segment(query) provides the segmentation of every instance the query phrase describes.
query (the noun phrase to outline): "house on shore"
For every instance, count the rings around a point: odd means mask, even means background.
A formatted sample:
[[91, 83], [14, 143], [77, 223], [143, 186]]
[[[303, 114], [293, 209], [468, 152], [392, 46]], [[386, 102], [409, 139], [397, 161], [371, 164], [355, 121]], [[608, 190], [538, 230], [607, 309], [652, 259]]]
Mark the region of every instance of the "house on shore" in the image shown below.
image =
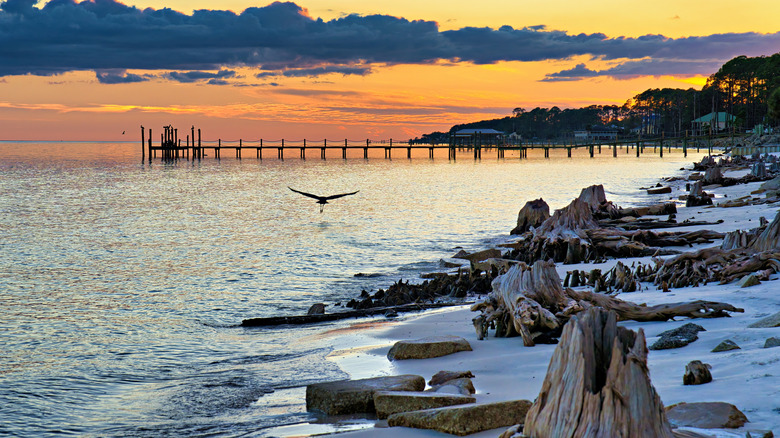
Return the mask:
[[599, 125], [595, 125], [583, 130], [574, 131], [574, 135], [575, 141], [579, 143], [600, 142], [600, 141], [607, 142], [616, 141], [618, 136], [618, 129], [614, 127], [608, 127]]
[[708, 114], [692, 121], [692, 134], [696, 136], [710, 134], [710, 127], [712, 127], [712, 132], [718, 132], [730, 127], [734, 124], [736, 117], [726, 112], [717, 112]]
[[504, 132], [491, 129], [462, 129], [454, 133], [455, 145], [499, 145], [504, 143], [505, 134]]

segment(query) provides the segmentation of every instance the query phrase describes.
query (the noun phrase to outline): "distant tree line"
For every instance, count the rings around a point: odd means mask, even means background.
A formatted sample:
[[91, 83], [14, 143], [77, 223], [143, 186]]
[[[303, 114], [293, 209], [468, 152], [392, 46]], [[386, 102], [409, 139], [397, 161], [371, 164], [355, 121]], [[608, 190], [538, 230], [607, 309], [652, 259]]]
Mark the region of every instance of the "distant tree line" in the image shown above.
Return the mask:
[[542, 140], [563, 139], [572, 137], [574, 131], [590, 129], [595, 126], [603, 126], [616, 129], [623, 134], [636, 134], [641, 132], [643, 136], [679, 136], [690, 130], [692, 121], [713, 112], [726, 112], [735, 117], [729, 120], [725, 130], [741, 132], [755, 128], [758, 124], [773, 125], [780, 121], [780, 52], [775, 55], [755, 57], [739, 56], [728, 61], [715, 73], [711, 75], [701, 90], [669, 88], [647, 90], [629, 99], [622, 105], [593, 105], [577, 109], [543, 108], [539, 107], [529, 110], [519, 107], [513, 110], [512, 115], [500, 119], [486, 120], [453, 126], [448, 133], [437, 132], [425, 135], [413, 141], [446, 143], [449, 134], [462, 129], [493, 129], [507, 133], [515, 133], [527, 140], [537, 139]]

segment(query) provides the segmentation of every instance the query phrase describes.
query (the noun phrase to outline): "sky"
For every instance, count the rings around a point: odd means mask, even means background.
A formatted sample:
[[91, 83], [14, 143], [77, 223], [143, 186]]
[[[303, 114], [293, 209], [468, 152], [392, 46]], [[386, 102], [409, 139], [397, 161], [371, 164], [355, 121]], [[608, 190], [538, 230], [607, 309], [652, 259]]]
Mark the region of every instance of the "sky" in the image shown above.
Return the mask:
[[738, 55], [759, 56], [780, 52], [780, 3], [775, 0], [728, 1], [540, 0], [373, 0], [300, 0], [274, 3], [238, 0], [145, 0], [120, 2], [113, 0], [0, 0], [0, 140], [136, 140], [142, 125], [157, 131], [169, 123], [186, 131], [191, 125], [202, 129], [204, 138], [215, 139], [406, 139], [435, 131], [446, 131], [455, 124], [508, 116], [514, 108], [557, 107], [562, 109], [597, 104], [619, 104], [649, 88], [698, 88], [726, 61]]

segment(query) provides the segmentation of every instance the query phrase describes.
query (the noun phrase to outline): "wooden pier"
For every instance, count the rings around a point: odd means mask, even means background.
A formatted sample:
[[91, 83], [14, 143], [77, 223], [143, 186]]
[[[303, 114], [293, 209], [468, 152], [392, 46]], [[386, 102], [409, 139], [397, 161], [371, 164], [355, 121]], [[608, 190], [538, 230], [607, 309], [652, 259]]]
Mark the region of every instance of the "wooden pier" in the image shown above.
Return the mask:
[[435, 150], [448, 150], [448, 160], [455, 160], [458, 152], [471, 152], [475, 160], [481, 160], [483, 151], [496, 153], [497, 159], [505, 158], [506, 151], [516, 152], [520, 159], [527, 158], [529, 150], [543, 150], [545, 159], [550, 157], [550, 151], [566, 151], [567, 157], [572, 158], [572, 150], [585, 150], [591, 158], [607, 149], [613, 157], [634, 152], [637, 157], [650, 153], [663, 157], [664, 151], [681, 150], [685, 157], [692, 147], [698, 152], [705, 148], [712, 155], [714, 139], [731, 138], [732, 147], [742, 137], [734, 134], [677, 137], [673, 138], [626, 138], [608, 142], [591, 143], [539, 142], [489, 144], [475, 138], [473, 142], [457, 143], [453, 140], [448, 144], [421, 144], [410, 141], [378, 140], [326, 140], [313, 141], [305, 139], [296, 141], [286, 140], [222, 140], [204, 141], [201, 137], [201, 130], [193, 127], [181, 137], [177, 129], [171, 126], [164, 126], [157, 145], [153, 144], [152, 129], [148, 129], [148, 137], [145, 128], [141, 125], [142, 161], [151, 161], [159, 156], [163, 161], [188, 160], [200, 160], [208, 156], [207, 151], [211, 152], [211, 157], [221, 160], [223, 151], [231, 151], [237, 159], [243, 159], [243, 152], [254, 153], [254, 158], [262, 160], [266, 151], [273, 151], [278, 160], [289, 158], [289, 151], [295, 151], [300, 159], [307, 159], [307, 153], [319, 153], [319, 159], [326, 159], [326, 151], [341, 151], [341, 159], [348, 159], [348, 151], [362, 151], [362, 157], [367, 160], [371, 151], [383, 150], [384, 159], [390, 159], [400, 153], [411, 159], [413, 150], [427, 150], [429, 159], [433, 159]]

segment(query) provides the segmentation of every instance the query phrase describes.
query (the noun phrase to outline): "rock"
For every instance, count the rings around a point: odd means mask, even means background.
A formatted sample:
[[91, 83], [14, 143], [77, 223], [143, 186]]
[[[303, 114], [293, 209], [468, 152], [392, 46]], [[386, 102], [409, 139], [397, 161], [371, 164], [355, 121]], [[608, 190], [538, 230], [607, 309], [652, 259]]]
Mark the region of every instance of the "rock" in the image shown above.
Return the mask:
[[758, 194], [765, 192], [772, 191], [780, 191], [780, 176], [772, 179], [761, 184], [758, 190], [752, 192]]
[[427, 384], [433, 386], [440, 385], [451, 380], [463, 378], [471, 378], [476, 377], [469, 371], [438, 371]]
[[330, 415], [338, 415], [360, 413], [371, 413], [375, 412], [373, 396], [376, 391], [422, 391], [425, 387], [425, 381], [423, 377], [415, 375], [400, 375], [396, 376], [381, 377], [356, 380], [346, 380], [308, 385], [306, 391], [306, 399], [307, 411], [318, 411]]
[[769, 328], [780, 327], [780, 312], [762, 319], [754, 323], [749, 325], [748, 327], [753, 328]]
[[474, 403], [476, 399], [470, 396], [424, 392], [408, 392], [378, 391], [374, 393], [374, 404], [376, 409], [377, 417], [381, 419], [386, 419], [392, 414], [458, 405]]
[[482, 431], [524, 423], [527, 412], [531, 405], [529, 400], [517, 400], [486, 404], [481, 404], [459, 407], [450, 407], [402, 413], [391, 415], [388, 419], [388, 425], [392, 427], [407, 427], [421, 429], [429, 429], [459, 436], [471, 435]]
[[772, 348], [780, 346], [780, 338], [776, 337], [771, 337], [767, 339], [766, 340], [763, 348]]
[[467, 378], [461, 378], [457, 379], [454, 379], [438, 385], [433, 386], [425, 392], [431, 392], [466, 395], [467, 396], [475, 393], [476, 391], [471, 379]]
[[647, 189], [647, 193], [650, 194], [664, 194], [673, 192], [671, 187], [659, 187], [657, 188], [653, 188]]
[[751, 287], [757, 285], [761, 284], [761, 283], [755, 274], [751, 274], [744, 277], [738, 281], [737, 285], [741, 288]]
[[704, 328], [696, 324], [691, 323], [687, 323], [675, 329], [666, 331], [659, 334], [660, 339], [648, 348], [651, 350], [659, 350], [676, 348], [680, 348], [698, 339], [697, 333], [700, 331], [706, 331]]
[[459, 257], [454, 257], [452, 258], [442, 258], [439, 263], [442, 267], [449, 268], [462, 268], [460, 267], [469, 268], [470, 266], [470, 262]]
[[750, 430], [746, 431], [746, 438], [774, 438], [774, 433], [770, 430]]
[[501, 251], [497, 249], [492, 248], [472, 253], [465, 253], [463, 250], [453, 256], [453, 258], [465, 259], [471, 262], [476, 262], [488, 259], [489, 258], [501, 258]]
[[742, 349], [736, 343], [730, 340], [724, 340], [724, 341], [717, 345], [711, 352], [720, 352], [729, 351], [737, 349]]
[[728, 403], [720, 402], [705, 402], [701, 403], [679, 403], [666, 408], [666, 413], [668, 421], [675, 427], [692, 427], [708, 429], [723, 428], [737, 428], [741, 427], [748, 421], [746, 416], [733, 405]]
[[712, 381], [712, 376], [709, 370], [711, 369], [711, 365], [703, 363], [697, 359], [687, 364], [683, 378], [683, 385], [698, 385], [708, 383]]
[[[715, 438], [713, 435], [701, 433], [685, 429], [673, 429], [673, 434], [674, 438]], [[519, 438], [525, 438], [524, 436]], [[736, 438], [735, 436], [730, 438]]]
[[443, 356], [462, 351], [472, 351], [470, 344], [464, 338], [456, 336], [439, 336], [437, 337], [429, 337], [417, 340], [412, 340], [398, 341], [390, 350], [387, 354], [388, 360], [424, 359]]
[[517, 226], [509, 233], [513, 235], [522, 234], [528, 231], [532, 228], [536, 228], [548, 218], [550, 217], [549, 205], [541, 198], [539, 199], [527, 202], [518, 213]]
[[323, 314], [325, 313], [325, 307], [326, 305], [322, 303], [317, 303], [312, 305], [309, 309], [307, 313], [308, 315]]

